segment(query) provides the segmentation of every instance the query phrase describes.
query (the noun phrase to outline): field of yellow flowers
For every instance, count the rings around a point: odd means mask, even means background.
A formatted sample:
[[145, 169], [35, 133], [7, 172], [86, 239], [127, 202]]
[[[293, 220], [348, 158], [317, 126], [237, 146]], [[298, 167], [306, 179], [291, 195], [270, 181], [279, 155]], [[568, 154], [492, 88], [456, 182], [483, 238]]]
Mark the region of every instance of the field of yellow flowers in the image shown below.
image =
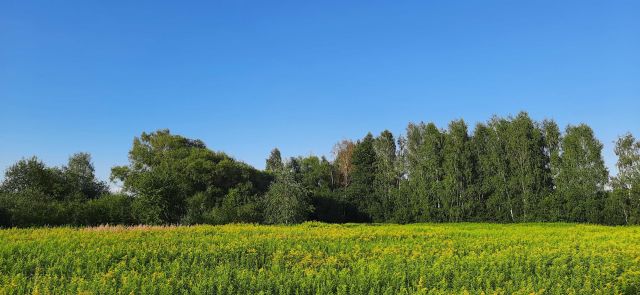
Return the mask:
[[614, 227], [567, 224], [488, 224], [334, 225], [315, 223], [306, 223], [296, 226], [228, 225], [222, 226], [164, 227], [121, 227], [10, 229], [0, 230], [0, 294], [309, 294], [625, 294], [640, 294], [640, 227]]

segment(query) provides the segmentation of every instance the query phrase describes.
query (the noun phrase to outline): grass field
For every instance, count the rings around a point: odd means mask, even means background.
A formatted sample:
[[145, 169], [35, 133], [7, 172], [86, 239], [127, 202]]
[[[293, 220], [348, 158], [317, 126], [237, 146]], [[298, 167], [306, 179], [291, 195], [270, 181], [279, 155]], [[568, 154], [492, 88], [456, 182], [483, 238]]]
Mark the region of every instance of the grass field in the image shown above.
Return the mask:
[[178, 227], [129, 227], [10, 229], [0, 230], [0, 294], [131, 294], [433, 294], [469, 293], [506, 294], [637, 294], [640, 290], [640, 227], [615, 227], [563, 224], [531, 224], [509, 225], [484, 224], [358, 225], [331, 225], [316, 223], [307, 223], [299, 226], [266, 226], [244, 225]]

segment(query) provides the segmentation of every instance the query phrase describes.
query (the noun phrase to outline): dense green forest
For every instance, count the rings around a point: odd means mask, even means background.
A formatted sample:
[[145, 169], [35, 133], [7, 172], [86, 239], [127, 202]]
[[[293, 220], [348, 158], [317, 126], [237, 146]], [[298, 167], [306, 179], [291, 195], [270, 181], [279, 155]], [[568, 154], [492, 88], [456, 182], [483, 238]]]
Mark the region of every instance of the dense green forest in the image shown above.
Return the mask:
[[603, 146], [596, 138], [592, 129], [584, 124], [567, 126], [563, 132], [553, 120], [536, 122], [523, 112], [514, 117], [494, 117], [471, 130], [463, 120], [452, 121], [444, 130], [432, 123], [409, 124], [404, 135], [397, 137], [387, 130], [376, 136], [370, 133], [356, 141], [343, 140], [335, 145], [333, 161], [317, 156], [282, 158], [279, 149], [274, 149], [266, 160], [266, 169], [261, 171], [219, 152], [211, 150], [200, 140], [190, 139], [161, 130], [135, 137], [129, 155], [129, 165], [112, 167], [111, 181], [121, 184], [122, 192], [110, 192], [107, 184], [96, 179], [90, 155], [83, 153], [73, 154], [64, 167], [48, 167], [36, 157], [22, 159], [7, 169], [0, 187], [0, 227], [54, 225], [147, 224], [220, 224], [238, 222], [285, 224], [313, 220], [328, 222], [391, 222], [395, 223], [480, 221], [489, 222], [518, 222], [551, 221], [620, 224], [640, 224], [640, 142], [630, 134], [619, 137], [615, 147], [618, 175], [610, 178], [601, 155]]

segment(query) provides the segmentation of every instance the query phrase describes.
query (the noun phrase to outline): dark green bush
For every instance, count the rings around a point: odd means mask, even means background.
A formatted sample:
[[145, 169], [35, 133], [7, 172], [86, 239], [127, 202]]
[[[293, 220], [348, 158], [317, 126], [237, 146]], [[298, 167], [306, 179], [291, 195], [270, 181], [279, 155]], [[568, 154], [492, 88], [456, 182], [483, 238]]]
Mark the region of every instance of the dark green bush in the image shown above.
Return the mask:
[[8, 219], [9, 221], [9, 226], [23, 227], [36, 226], [53, 226], [69, 224], [69, 217], [73, 211], [72, 207], [66, 206], [63, 202], [51, 199], [39, 192], [31, 191], [27, 190], [19, 193], [11, 193], [5, 194], [2, 200], [5, 213], [9, 215]]
[[131, 213], [133, 198], [129, 196], [121, 194], [108, 194], [99, 198], [88, 201], [81, 205], [80, 215], [78, 219], [79, 225], [90, 225], [113, 224], [130, 224], [135, 223]]

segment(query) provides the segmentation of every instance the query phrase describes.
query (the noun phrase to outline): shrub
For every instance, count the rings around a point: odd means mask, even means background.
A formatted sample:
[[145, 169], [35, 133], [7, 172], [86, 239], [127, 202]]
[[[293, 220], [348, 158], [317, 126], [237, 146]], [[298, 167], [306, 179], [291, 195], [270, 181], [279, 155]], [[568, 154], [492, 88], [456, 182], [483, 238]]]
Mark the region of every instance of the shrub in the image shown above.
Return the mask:
[[143, 195], [133, 199], [131, 206], [131, 210], [133, 217], [134, 223], [143, 224], [156, 225], [164, 223], [163, 214], [167, 212], [166, 209], [167, 205], [160, 199], [156, 197], [148, 195]]
[[133, 198], [129, 196], [121, 194], [108, 194], [99, 198], [88, 201], [81, 206], [81, 215], [78, 223], [84, 225], [118, 224], [132, 224], [134, 221], [131, 213]]
[[69, 218], [71, 211], [68, 206], [65, 206], [64, 202], [53, 200], [39, 192], [31, 191], [27, 190], [19, 193], [13, 193], [5, 194], [3, 201], [5, 209], [5, 214], [9, 215], [9, 226], [23, 227], [49, 225], [50, 226], [70, 224]]

